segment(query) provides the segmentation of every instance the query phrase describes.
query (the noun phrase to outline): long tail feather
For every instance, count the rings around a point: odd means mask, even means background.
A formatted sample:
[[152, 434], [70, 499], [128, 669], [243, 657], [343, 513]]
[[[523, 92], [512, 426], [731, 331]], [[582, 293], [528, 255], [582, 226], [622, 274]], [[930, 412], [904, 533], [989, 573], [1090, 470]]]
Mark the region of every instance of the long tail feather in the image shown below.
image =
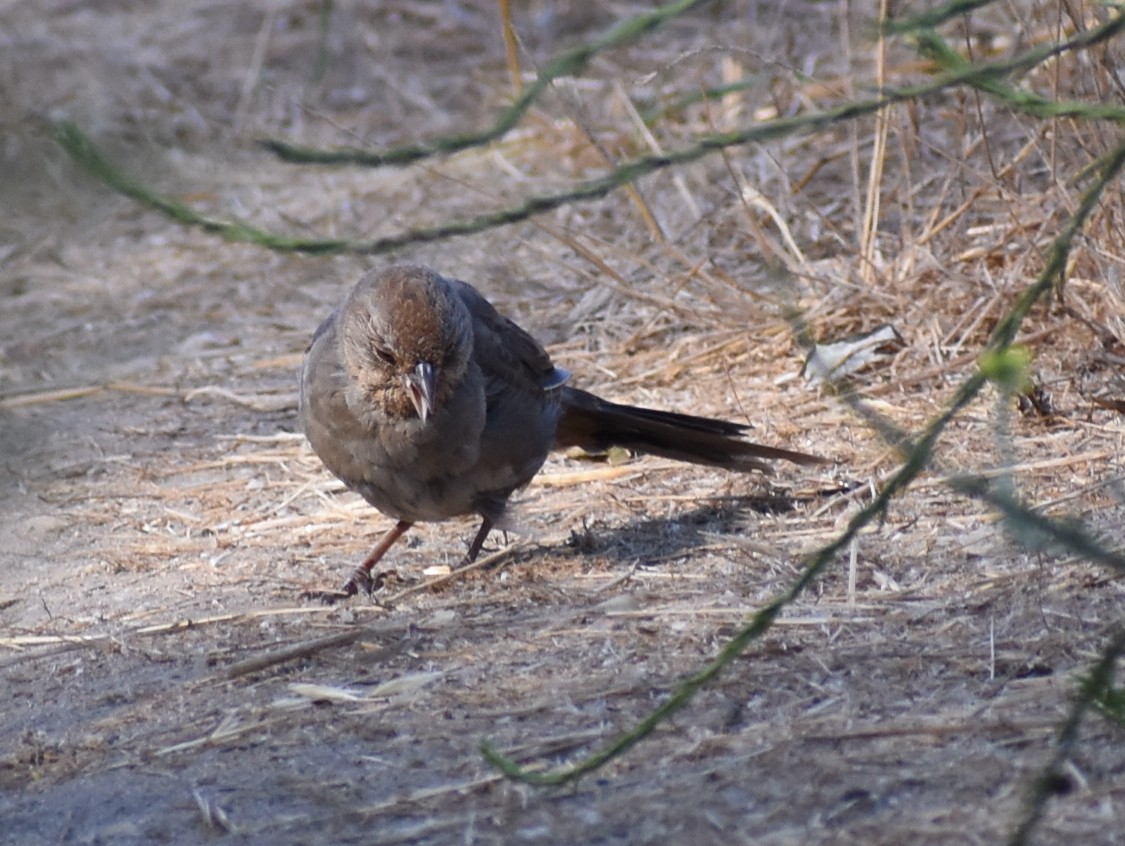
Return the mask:
[[803, 453], [743, 441], [740, 436], [748, 427], [741, 424], [709, 418], [612, 403], [587, 392], [568, 386], [563, 388], [563, 413], [556, 438], [556, 448], [579, 447], [593, 452], [615, 446], [676, 460], [740, 471], [771, 471], [770, 460], [782, 460], [804, 465], [824, 463], [825, 459]]

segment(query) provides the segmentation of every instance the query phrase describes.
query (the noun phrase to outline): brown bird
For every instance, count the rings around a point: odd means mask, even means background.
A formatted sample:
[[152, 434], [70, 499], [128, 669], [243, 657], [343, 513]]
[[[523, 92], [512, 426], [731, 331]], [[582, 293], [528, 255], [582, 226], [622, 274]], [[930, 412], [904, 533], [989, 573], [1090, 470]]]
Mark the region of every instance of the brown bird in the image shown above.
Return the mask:
[[474, 561], [513, 492], [529, 483], [552, 450], [575, 446], [592, 452], [615, 446], [672, 459], [740, 471], [769, 471], [768, 460], [779, 459], [807, 465], [824, 461], [812, 455], [752, 443], [739, 438], [746, 425], [703, 417], [616, 404], [566, 384], [570, 374], [555, 365], [537, 340], [501, 314], [473, 287], [422, 266], [405, 265], [368, 273], [314, 333], [301, 373], [300, 420], [311, 446], [329, 470], [379, 511], [397, 520], [337, 594], [317, 594], [328, 600], [371, 589], [371, 569], [415, 521], [437, 521], [475, 512], [483, 521], [461, 565]]

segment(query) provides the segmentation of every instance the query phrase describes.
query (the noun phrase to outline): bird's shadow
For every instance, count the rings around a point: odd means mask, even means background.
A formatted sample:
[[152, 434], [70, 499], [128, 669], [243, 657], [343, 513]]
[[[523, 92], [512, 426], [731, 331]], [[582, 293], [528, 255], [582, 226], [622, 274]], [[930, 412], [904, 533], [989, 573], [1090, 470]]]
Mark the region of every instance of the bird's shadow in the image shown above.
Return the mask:
[[624, 562], [636, 562], [642, 565], [654, 566], [683, 555], [687, 551], [713, 541], [713, 535], [742, 534], [747, 531], [747, 517], [751, 514], [779, 514], [792, 511], [802, 503], [802, 498], [782, 493], [771, 493], [759, 495], [717, 498], [700, 503], [695, 507], [670, 516], [642, 519], [617, 525], [599, 518], [583, 520], [582, 526], [574, 529], [560, 551], [565, 555], [579, 557], [605, 556]]

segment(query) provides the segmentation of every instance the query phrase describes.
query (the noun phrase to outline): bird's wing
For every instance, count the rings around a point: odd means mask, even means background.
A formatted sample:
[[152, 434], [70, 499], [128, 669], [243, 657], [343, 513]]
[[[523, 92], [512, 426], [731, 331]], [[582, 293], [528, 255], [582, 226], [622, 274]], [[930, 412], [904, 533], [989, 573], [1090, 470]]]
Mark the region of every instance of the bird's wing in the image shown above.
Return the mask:
[[452, 280], [455, 289], [467, 307], [473, 320], [475, 355], [488, 384], [486, 391], [520, 389], [538, 392], [560, 387], [569, 377], [567, 371], [554, 366], [548, 353], [536, 339], [512, 321], [499, 313], [476, 289], [464, 282]]

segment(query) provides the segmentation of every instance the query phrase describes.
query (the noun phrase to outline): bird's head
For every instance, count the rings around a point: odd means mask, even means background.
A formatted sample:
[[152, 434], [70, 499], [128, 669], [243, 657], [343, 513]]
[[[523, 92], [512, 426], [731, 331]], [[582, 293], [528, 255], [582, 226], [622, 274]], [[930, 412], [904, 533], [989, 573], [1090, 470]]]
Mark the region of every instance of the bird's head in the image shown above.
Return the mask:
[[344, 365], [359, 391], [358, 401], [377, 407], [389, 418], [426, 420], [441, 409], [465, 375], [472, 348], [472, 324], [468, 310], [449, 281], [432, 270], [418, 266], [396, 266], [369, 274], [357, 284], [342, 305], [340, 336]]

